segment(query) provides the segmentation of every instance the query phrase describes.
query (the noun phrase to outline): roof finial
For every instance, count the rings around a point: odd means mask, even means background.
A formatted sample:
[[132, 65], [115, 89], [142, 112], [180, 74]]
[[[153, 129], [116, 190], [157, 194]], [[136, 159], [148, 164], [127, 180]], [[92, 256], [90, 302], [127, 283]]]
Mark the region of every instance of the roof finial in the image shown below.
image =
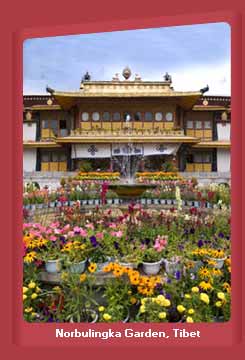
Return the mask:
[[129, 67], [127, 65], [123, 70], [122, 74], [125, 79], [128, 80], [129, 79], [131, 75], [131, 71]]

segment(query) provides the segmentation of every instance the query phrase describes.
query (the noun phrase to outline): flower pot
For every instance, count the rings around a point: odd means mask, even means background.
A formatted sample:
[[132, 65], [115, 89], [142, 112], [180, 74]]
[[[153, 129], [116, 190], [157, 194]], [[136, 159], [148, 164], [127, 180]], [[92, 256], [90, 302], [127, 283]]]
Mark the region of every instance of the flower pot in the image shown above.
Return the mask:
[[147, 205], [153, 204], [152, 203], [152, 199], [146, 199], [146, 201]]
[[187, 204], [188, 203], [184, 200], [182, 200], [182, 206], [186, 206]]
[[160, 199], [160, 203], [161, 205], [165, 205], [166, 204], [166, 200], [164, 199]]
[[141, 199], [141, 204], [144, 205], [146, 204], [146, 199]]
[[36, 205], [35, 204], [31, 204], [30, 207], [31, 210], [36, 210]]
[[75, 201], [69, 201], [69, 206], [73, 206], [75, 203]]
[[201, 204], [197, 201], [194, 201], [194, 207], [199, 207], [200, 205]]
[[176, 205], [177, 205], [177, 200], [173, 200], [173, 204]]
[[153, 202], [155, 205], [159, 205], [159, 199], [154, 199]]
[[87, 205], [87, 202], [89, 201], [85, 200], [81, 200], [81, 204], [83, 205]]
[[167, 205], [172, 205], [172, 199], [167, 199]]
[[[97, 267], [96, 272], [99, 273], [103, 272], [103, 268], [111, 262], [111, 257], [108, 256], [107, 259], [107, 261], [103, 262], [99, 263], [101, 262], [96, 262]], [[94, 262], [93, 260], [89, 259], [89, 262]]]
[[218, 269], [221, 269], [223, 267], [224, 263], [225, 259], [226, 261], [226, 257], [224, 258], [218, 259], [220, 258], [212, 258], [208, 257], [206, 258], [214, 262], [215, 263], [214, 267]]
[[72, 273], [76, 273], [80, 274], [84, 272], [85, 271], [87, 259], [84, 260], [77, 263], [72, 263], [69, 268], [70, 272]]
[[62, 204], [59, 200], [56, 205], [57, 207], [61, 207], [62, 205]]
[[[98, 314], [95, 310], [89, 309], [87, 309], [86, 312], [88, 316], [88, 318], [86, 321], [82, 321], [80, 322], [91, 323], [96, 323], [98, 319]], [[71, 317], [70, 322], [71, 323], [77, 322], [75, 321], [74, 321], [73, 317]]]
[[99, 205], [99, 199], [95, 199], [94, 201], [94, 205]]
[[89, 199], [88, 202], [89, 205], [93, 205], [94, 204], [94, 200], [93, 199]]
[[197, 273], [199, 269], [203, 266], [203, 262], [200, 260], [190, 260], [190, 261], [193, 265], [194, 266], [189, 269], [190, 273]]
[[119, 199], [117, 198], [114, 199], [114, 204], [118, 205], [119, 203]]
[[175, 275], [176, 272], [181, 270], [181, 266], [180, 262], [175, 260], [176, 261], [173, 261], [165, 259], [163, 260], [164, 264], [166, 273], [170, 275]]
[[212, 204], [208, 202], [206, 204], [207, 209], [208, 208], [212, 208]]
[[45, 263], [45, 268], [48, 273], [57, 273], [61, 271], [61, 263], [59, 259], [55, 260], [47, 260]]
[[135, 269], [137, 268], [137, 264], [133, 262], [130, 262], [118, 261], [118, 264], [124, 267], [126, 267], [131, 269]]
[[107, 199], [106, 202], [107, 204], [111, 205], [112, 203], [112, 199]]
[[50, 202], [49, 205], [50, 208], [54, 208], [55, 206], [55, 202]]
[[159, 270], [160, 271], [162, 260], [161, 260], [157, 262], [148, 263], [150, 262], [144, 262], [142, 263], [143, 267], [143, 270], [146, 275], [154, 275], [158, 274]]
[[37, 210], [38, 209], [42, 209], [44, 204], [40, 203], [39, 203], [37, 204], [36, 205]]
[[193, 201], [187, 201], [187, 205], [189, 206], [193, 206]]

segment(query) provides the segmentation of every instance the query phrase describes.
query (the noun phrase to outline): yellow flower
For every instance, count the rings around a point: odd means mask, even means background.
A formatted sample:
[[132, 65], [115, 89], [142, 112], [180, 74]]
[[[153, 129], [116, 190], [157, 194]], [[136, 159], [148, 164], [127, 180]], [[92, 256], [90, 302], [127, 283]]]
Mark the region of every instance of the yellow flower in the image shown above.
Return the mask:
[[38, 314], [34, 312], [33, 312], [31, 313], [32, 317], [34, 317]]
[[141, 300], [141, 304], [144, 305], [145, 305], [148, 300], [147, 298], [142, 298]]
[[26, 308], [24, 311], [26, 312], [24, 313], [28, 313], [32, 312], [33, 308], [31, 307]]
[[179, 305], [178, 304], [177, 309], [179, 313], [183, 313], [186, 309], [183, 305]]
[[200, 293], [200, 300], [207, 304], [208, 306], [209, 302], [209, 296], [205, 293]]
[[31, 296], [31, 300], [32, 298], [33, 300], [37, 298], [38, 295], [35, 293], [34, 292]]
[[170, 300], [166, 299], [162, 302], [162, 306], [167, 307], [169, 307], [171, 304]]
[[222, 302], [221, 301], [217, 301], [215, 304], [216, 307], [221, 307], [222, 306]]
[[132, 291], [130, 289], [127, 293], [129, 294], [127, 295], [131, 295], [132, 293]]
[[86, 276], [87, 277], [85, 273], [83, 274], [81, 274], [80, 277], [80, 282], [84, 282], [86, 280]]
[[22, 291], [24, 295], [28, 290], [28, 288], [27, 287], [23, 287], [23, 291]]
[[188, 310], [188, 314], [189, 314], [191, 315], [195, 313], [195, 310], [192, 308]]
[[103, 318], [106, 322], [107, 321], [111, 320], [111, 316], [107, 313], [103, 314]]
[[27, 253], [24, 258], [24, 262], [26, 263], [30, 263], [34, 261], [36, 257], [36, 252], [34, 251]]
[[94, 273], [96, 271], [97, 267], [96, 263], [91, 263], [89, 267], [88, 268], [89, 272]]
[[186, 318], [186, 322], [189, 323], [193, 323], [194, 321], [192, 317], [189, 316]]
[[158, 315], [159, 319], [165, 319], [167, 314], [165, 313], [167, 312], [160, 312]]
[[210, 273], [209, 269], [205, 267], [201, 267], [198, 272], [199, 276], [203, 279], [206, 279], [210, 277]]
[[196, 287], [192, 287], [191, 291], [194, 293], [198, 293], [199, 292], [199, 288], [195, 286]]
[[61, 288], [59, 286], [55, 286], [53, 289], [53, 291], [58, 292], [56, 293], [61, 293]]
[[26, 300], [27, 299], [27, 295], [23, 294], [23, 300]]
[[202, 281], [201, 283], [200, 281], [199, 287], [203, 290], [208, 290], [212, 289], [212, 285], [208, 282]]
[[139, 311], [141, 312], [139, 313], [144, 313], [145, 311], [146, 310], [144, 305], [141, 305]]
[[230, 293], [231, 289], [231, 287], [229, 283], [225, 282], [222, 286], [225, 291], [229, 293]]
[[101, 306], [98, 308], [99, 312], [103, 312], [105, 310], [104, 306]]
[[191, 295], [190, 294], [186, 294], [183, 296], [187, 299], [191, 299]]
[[61, 275], [61, 280], [64, 281], [68, 280], [68, 273], [66, 272], [62, 272]]
[[134, 297], [131, 297], [130, 300], [131, 304], [135, 304], [137, 301], [138, 300]]
[[36, 287], [36, 283], [32, 281], [28, 284], [28, 288], [33, 289]]
[[223, 300], [225, 300], [225, 294], [222, 292], [218, 292], [217, 295], [218, 299]]

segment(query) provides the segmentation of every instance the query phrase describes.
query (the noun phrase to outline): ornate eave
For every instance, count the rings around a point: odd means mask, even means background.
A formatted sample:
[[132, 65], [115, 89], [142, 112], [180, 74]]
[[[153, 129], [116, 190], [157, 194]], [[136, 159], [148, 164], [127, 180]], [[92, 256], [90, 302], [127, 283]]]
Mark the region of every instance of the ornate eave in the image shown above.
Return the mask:
[[36, 141], [23, 141], [23, 147], [26, 148], [58, 148], [62, 146], [56, 143], [58, 142], [54, 141]]
[[130, 136], [125, 135], [117, 136], [110, 135], [104, 136], [106, 135], [100, 136], [92, 136], [88, 133], [87, 135], [75, 136], [64, 137], [56, 139], [57, 143], [61, 144], [72, 143], [156, 143], [188, 143], [193, 144], [197, 143], [201, 140], [195, 137], [181, 136], [152, 136], [154, 135], [146, 136]]
[[203, 141], [199, 142], [192, 147], [197, 148], [220, 148], [229, 149], [231, 145], [231, 142], [229, 141], [221, 141], [216, 140], [218, 141]]

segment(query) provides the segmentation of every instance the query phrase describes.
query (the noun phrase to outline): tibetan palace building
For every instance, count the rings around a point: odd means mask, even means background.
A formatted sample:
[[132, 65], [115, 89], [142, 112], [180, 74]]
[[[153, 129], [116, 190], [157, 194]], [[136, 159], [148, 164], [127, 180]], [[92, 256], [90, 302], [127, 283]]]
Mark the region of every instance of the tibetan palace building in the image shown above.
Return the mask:
[[162, 170], [163, 164], [171, 163], [182, 172], [230, 172], [230, 150], [231, 100], [229, 96], [206, 96], [207, 87], [197, 91], [183, 92], [174, 90], [171, 77], [167, 72], [161, 81], [145, 81], [137, 74], [132, 78], [130, 69], [126, 67], [123, 71], [121, 79], [117, 73], [110, 81], [93, 81], [88, 73], [84, 75], [78, 91], [72, 92], [55, 90], [47, 88], [48, 95], [24, 95], [23, 150], [23, 168], [24, 172], [43, 171], [73, 171], [79, 169], [84, 160], [91, 163], [93, 170], [120, 170], [120, 161], [125, 155], [130, 156], [133, 162], [138, 159], [142, 170]]

